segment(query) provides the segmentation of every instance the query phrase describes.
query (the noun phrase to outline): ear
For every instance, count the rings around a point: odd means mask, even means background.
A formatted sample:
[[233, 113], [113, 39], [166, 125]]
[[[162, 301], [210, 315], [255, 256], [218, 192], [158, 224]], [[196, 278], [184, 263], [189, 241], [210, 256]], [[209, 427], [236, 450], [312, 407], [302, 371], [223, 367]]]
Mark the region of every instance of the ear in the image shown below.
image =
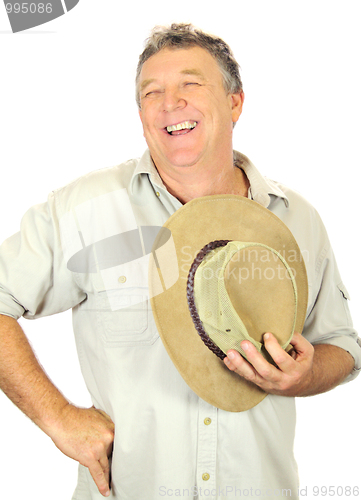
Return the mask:
[[232, 109], [232, 119], [233, 123], [236, 123], [241, 115], [245, 96], [243, 90], [239, 93], [235, 94], [231, 94], [230, 99], [231, 97]]

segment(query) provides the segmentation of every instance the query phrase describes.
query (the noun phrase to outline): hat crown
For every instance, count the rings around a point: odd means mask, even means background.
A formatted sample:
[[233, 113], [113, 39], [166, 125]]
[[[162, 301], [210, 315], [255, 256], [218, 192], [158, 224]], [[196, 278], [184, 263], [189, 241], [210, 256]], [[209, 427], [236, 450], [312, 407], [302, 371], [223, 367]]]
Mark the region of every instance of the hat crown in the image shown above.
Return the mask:
[[[297, 307], [297, 292], [295, 280], [291, 268], [279, 252], [266, 245], [253, 242], [230, 241], [225, 246], [215, 248], [207, 253], [195, 272], [194, 281], [194, 302], [204, 330], [213, 342], [225, 353], [230, 349], [235, 349], [246, 358], [246, 354], [239, 344], [244, 340], [249, 340], [261, 353], [263, 348], [262, 336], [271, 330], [283, 348], [287, 347], [294, 331]], [[283, 308], [288, 311], [284, 314]]]

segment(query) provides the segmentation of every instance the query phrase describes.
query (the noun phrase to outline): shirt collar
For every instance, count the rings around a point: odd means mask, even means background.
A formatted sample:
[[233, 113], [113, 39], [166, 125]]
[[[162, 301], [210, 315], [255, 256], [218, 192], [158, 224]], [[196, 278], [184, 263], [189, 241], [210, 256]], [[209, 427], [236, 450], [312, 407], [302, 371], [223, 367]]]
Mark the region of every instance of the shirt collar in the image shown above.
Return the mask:
[[166, 190], [166, 188], [155, 166], [150, 154], [149, 149], [147, 149], [142, 156], [139, 161], [135, 169], [131, 179], [130, 186], [130, 190], [132, 194], [135, 192], [137, 185], [140, 181], [142, 174], [147, 174], [153, 184]]
[[271, 201], [270, 195], [272, 195], [283, 199], [287, 208], [289, 205], [289, 201], [286, 195], [274, 181], [266, 178], [260, 173], [249, 159], [248, 157], [237, 151], [233, 151], [234, 163], [237, 167], [242, 169], [245, 173], [250, 183], [249, 193], [249, 197], [263, 206], [267, 208]]
[[[263, 206], [268, 207], [271, 201], [270, 194], [283, 199], [287, 208], [289, 205], [289, 201], [286, 195], [275, 182], [262, 176], [253, 164], [248, 157], [237, 151], [234, 151], [234, 162], [236, 166], [244, 171], [250, 183], [249, 193], [249, 197]], [[153, 184], [165, 190], [167, 190], [154, 164], [148, 148], [141, 158], [132, 176], [130, 187], [132, 194], [136, 189], [137, 183], [139, 183], [142, 174], [147, 174]]]

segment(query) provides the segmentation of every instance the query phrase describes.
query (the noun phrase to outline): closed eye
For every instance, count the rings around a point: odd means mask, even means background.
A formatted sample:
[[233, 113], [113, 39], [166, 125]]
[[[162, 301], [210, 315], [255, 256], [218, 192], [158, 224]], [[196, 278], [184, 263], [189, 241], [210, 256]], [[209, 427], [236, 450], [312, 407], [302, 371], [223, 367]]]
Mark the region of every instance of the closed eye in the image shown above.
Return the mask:
[[143, 93], [142, 99], [147, 98], [155, 97], [163, 92], [160, 90], [152, 90], [150, 91], [149, 91], [144, 94]]
[[147, 96], [148, 96], [153, 94], [160, 93], [160, 90], [153, 90], [148, 92], [144, 95]]

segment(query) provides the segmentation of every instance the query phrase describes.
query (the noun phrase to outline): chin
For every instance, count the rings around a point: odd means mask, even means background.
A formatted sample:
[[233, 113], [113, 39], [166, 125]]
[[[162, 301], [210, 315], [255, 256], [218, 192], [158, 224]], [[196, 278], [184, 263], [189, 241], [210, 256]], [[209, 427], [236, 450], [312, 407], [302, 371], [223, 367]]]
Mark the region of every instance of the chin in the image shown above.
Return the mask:
[[172, 165], [175, 167], [190, 167], [194, 165], [199, 161], [200, 157], [200, 155], [195, 155], [194, 152], [193, 152], [188, 154], [182, 153], [170, 155], [167, 155], [167, 161]]

